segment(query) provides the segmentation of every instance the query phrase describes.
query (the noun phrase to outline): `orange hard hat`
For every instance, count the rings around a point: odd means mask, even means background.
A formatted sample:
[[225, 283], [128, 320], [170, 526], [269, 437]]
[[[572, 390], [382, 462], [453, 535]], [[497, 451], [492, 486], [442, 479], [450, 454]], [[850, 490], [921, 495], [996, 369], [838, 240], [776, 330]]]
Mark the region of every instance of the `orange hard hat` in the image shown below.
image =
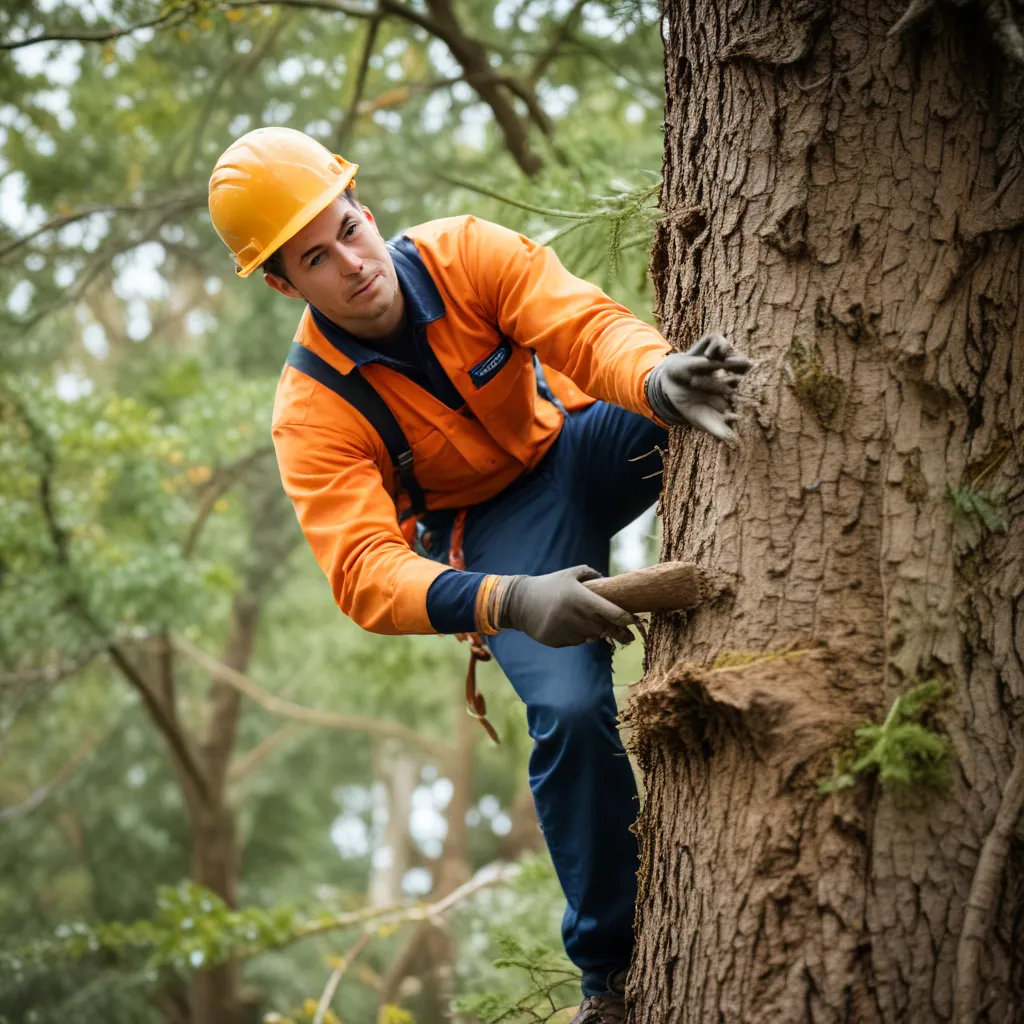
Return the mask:
[[323, 210], [346, 189], [353, 187], [357, 166], [332, 153], [316, 140], [299, 131], [284, 127], [265, 127], [250, 132], [237, 139], [218, 159], [209, 183], [209, 208], [214, 227], [236, 257], [238, 276], [246, 277]]

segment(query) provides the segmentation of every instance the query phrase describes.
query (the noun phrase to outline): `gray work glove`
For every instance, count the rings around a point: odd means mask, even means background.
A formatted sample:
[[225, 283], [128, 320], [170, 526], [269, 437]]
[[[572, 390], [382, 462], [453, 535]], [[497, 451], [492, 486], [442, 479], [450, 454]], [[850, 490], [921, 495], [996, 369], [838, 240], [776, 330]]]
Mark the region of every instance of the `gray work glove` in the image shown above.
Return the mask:
[[735, 392], [742, 378], [752, 365], [722, 334], [706, 334], [685, 353], [672, 353], [650, 371], [645, 382], [645, 390], [652, 409], [662, 421], [671, 425], [690, 424], [723, 440], [735, 440], [731, 425], [738, 418], [734, 406]]
[[603, 637], [614, 639], [626, 645], [634, 638], [627, 627], [635, 622], [632, 615], [589, 590], [581, 581], [600, 578], [602, 574], [586, 566], [577, 566], [541, 576], [507, 576], [502, 579], [503, 588], [497, 613], [497, 628], [520, 630], [542, 644], [552, 647], [572, 646]]

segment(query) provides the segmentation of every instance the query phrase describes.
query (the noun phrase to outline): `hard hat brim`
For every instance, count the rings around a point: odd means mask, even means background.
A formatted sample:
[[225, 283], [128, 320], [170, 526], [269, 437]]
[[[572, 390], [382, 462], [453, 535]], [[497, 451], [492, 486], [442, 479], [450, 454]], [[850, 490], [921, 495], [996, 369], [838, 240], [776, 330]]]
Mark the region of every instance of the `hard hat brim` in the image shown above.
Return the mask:
[[278, 233], [257, 257], [236, 268], [236, 275], [241, 278], [246, 278], [265, 262], [271, 255], [309, 223], [320, 213], [339, 195], [352, 185], [358, 166], [351, 163], [333, 182], [316, 197], [308, 202]]

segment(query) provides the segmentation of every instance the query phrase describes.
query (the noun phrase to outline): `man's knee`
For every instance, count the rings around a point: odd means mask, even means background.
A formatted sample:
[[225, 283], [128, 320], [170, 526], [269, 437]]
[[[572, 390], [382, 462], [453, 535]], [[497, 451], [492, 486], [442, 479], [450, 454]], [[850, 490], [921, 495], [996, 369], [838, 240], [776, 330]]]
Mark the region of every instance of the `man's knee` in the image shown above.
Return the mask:
[[528, 704], [528, 719], [535, 738], [540, 740], [556, 732], [577, 737], [596, 736], [615, 726], [616, 708], [610, 679], [590, 678], [577, 678], [571, 683], [565, 680], [554, 680], [546, 692]]

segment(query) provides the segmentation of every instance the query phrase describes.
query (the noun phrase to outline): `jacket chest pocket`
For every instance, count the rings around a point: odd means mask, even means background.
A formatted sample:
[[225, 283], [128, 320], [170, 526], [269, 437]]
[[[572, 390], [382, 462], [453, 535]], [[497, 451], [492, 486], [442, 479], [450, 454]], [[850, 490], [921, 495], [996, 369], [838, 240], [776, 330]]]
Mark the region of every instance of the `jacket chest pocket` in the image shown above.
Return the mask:
[[513, 357], [513, 346], [511, 340], [503, 336], [495, 349], [467, 371], [471, 382], [476, 390], [482, 388], [497, 376], [507, 365]]

